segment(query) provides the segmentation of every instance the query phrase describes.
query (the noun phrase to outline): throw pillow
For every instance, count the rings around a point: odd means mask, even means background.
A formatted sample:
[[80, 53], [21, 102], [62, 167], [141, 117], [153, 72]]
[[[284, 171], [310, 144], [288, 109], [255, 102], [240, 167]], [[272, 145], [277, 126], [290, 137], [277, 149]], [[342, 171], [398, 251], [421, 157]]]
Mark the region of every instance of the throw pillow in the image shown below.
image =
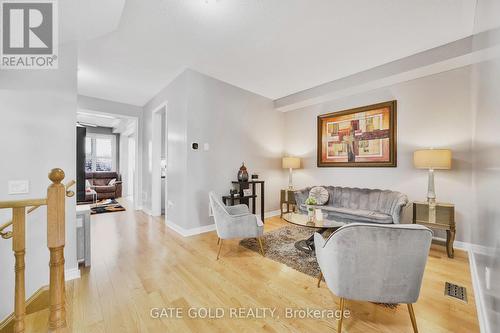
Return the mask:
[[92, 186], [92, 185], [88, 179], [85, 181], [85, 187], [86, 189], [90, 189]]
[[111, 179], [108, 183], [108, 185], [112, 186], [115, 185], [116, 181], [116, 178]]
[[329, 194], [327, 190], [323, 187], [319, 186], [317, 186], [310, 189], [309, 196], [315, 199], [317, 203], [317, 205], [324, 205], [328, 202], [329, 198]]

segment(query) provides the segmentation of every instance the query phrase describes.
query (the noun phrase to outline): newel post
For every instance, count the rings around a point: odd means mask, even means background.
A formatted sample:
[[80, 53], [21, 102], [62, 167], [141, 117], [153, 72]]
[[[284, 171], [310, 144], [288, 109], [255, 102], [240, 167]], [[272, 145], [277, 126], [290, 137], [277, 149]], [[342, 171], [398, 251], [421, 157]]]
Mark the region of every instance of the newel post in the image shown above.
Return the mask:
[[50, 285], [49, 283], [50, 301], [49, 329], [53, 330], [67, 326], [66, 325], [65, 294], [64, 257], [65, 235], [65, 203], [66, 191], [65, 186], [61, 183], [65, 176], [64, 170], [55, 168], [51, 170], [49, 174], [49, 178], [52, 182], [47, 191], [47, 241], [50, 254]]

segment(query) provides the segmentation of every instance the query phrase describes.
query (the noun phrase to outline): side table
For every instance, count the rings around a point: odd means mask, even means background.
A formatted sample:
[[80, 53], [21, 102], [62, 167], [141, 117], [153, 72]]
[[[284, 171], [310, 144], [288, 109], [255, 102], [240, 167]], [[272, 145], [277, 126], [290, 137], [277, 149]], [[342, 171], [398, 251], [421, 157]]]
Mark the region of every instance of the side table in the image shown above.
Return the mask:
[[456, 232], [455, 217], [455, 209], [453, 204], [445, 203], [437, 203], [433, 206], [431, 206], [426, 202], [416, 201], [418, 202], [413, 202], [413, 224], [420, 224], [428, 227], [432, 229], [445, 230], [447, 234], [446, 244], [447, 254], [449, 258], [454, 258], [454, 253], [453, 244]]
[[[280, 199], [280, 217], [282, 218], [284, 213], [288, 213], [290, 212], [290, 208], [292, 205], [292, 207], [296, 205], [295, 197], [294, 192], [293, 190], [283, 189], [281, 190]], [[286, 205], [286, 211], [283, 211], [283, 207], [285, 203]]]

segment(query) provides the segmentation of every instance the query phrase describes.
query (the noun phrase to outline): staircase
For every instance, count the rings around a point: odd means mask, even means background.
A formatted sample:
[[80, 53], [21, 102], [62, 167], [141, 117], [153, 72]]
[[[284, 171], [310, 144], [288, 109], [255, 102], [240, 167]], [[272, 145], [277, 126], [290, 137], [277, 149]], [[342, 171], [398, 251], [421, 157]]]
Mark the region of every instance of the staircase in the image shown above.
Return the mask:
[[[63, 169], [51, 169], [48, 177], [52, 184], [47, 188], [47, 198], [0, 202], [0, 209], [12, 209], [12, 220], [0, 226], [0, 235], [4, 240], [12, 239], [12, 248], [15, 259], [15, 288], [13, 322], [13, 333], [34, 332], [64, 332], [66, 327], [66, 306], [64, 270], [65, 222], [65, 198], [74, 196], [74, 192], [68, 189], [76, 183], [74, 180], [65, 185], [61, 184], [65, 176]], [[47, 206], [47, 244], [50, 254], [49, 307], [35, 312], [27, 316], [26, 311], [25, 280], [25, 239], [26, 215], [42, 206]], [[42, 321], [41, 317], [48, 318], [48, 324], [41, 327], [33, 327], [26, 323], [47, 323], [47, 319]], [[10, 231], [5, 231], [10, 228]]]

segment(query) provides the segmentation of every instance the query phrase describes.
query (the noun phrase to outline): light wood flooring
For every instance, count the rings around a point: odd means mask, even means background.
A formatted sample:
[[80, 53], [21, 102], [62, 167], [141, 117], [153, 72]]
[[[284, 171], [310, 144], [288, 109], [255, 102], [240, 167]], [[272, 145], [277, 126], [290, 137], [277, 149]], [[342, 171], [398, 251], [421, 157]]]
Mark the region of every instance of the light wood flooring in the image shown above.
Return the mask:
[[[225, 241], [220, 260], [216, 262], [217, 236], [215, 232], [184, 238], [166, 226], [163, 218], [152, 218], [129, 207], [126, 211], [92, 216], [92, 267], [83, 269], [81, 279], [67, 282], [69, 332], [111, 332], [115, 333], [136, 332], [336, 332], [336, 322], [332, 319], [286, 319], [284, 315], [285, 308], [337, 309], [339, 300], [323, 283], [320, 289], [316, 287], [316, 279], [239, 246], [237, 241]], [[433, 245], [426, 268], [420, 299], [414, 306], [420, 332], [474, 333], [479, 331], [467, 255], [457, 250], [455, 259], [448, 259], [443, 247]], [[353, 316], [344, 321], [344, 332], [412, 332], [410, 319], [405, 305], [392, 309], [366, 302], [347, 301], [347, 307]], [[150, 309], [160, 307], [179, 307], [185, 309], [185, 318], [189, 307], [231, 308], [236, 307], [276, 307], [280, 318], [250, 319], [173, 319], [169, 318], [157, 319], [150, 318]], [[444, 281], [452, 282], [468, 287], [468, 304], [444, 296]], [[43, 331], [47, 313], [30, 314], [29, 332]], [[287, 223], [277, 217], [266, 220], [265, 231], [281, 227]]]

